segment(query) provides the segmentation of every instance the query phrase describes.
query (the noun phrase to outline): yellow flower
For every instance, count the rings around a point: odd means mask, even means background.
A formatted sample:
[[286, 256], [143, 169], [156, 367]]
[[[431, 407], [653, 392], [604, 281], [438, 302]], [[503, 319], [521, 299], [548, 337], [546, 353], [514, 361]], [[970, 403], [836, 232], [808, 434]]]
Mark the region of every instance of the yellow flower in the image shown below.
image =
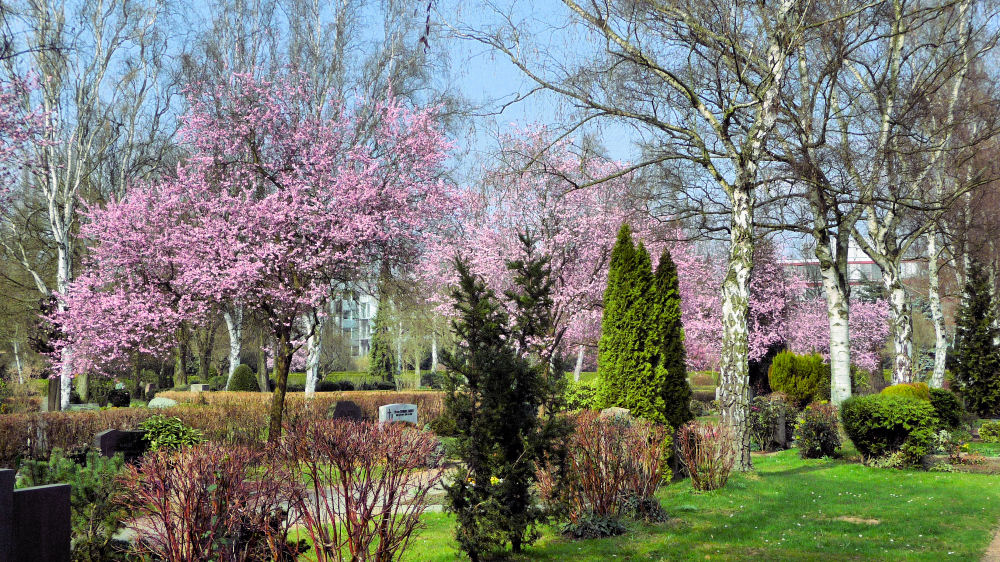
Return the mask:
[[496, 485], [501, 482], [501, 479], [500, 479], [495, 476], [491, 476], [490, 481], [491, 485]]

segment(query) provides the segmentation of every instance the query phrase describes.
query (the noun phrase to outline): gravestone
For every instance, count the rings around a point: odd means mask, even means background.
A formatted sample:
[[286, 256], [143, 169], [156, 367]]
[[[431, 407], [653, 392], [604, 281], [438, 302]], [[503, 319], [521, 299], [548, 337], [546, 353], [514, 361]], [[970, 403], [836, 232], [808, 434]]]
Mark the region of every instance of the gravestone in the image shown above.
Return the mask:
[[59, 377], [52, 376], [48, 380], [47, 411], [53, 412], [55, 411], [59, 411], [61, 407], [61, 381]]
[[210, 391], [210, 385], [206, 384], [192, 384], [189, 389], [193, 392], [201, 392]]
[[140, 458], [149, 450], [149, 444], [145, 437], [145, 431], [125, 431], [112, 429], [99, 432], [95, 438], [95, 446], [100, 452], [102, 456], [112, 457], [116, 454], [122, 454], [126, 462], [131, 462]]
[[416, 425], [418, 423], [417, 408], [417, 404], [408, 404], [397, 403], [379, 406], [379, 423], [390, 422], [408, 422]]
[[348, 400], [344, 400], [336, 402], [329, 417], [332, 419], [346, 419], [360, 421], [364, 418], [363, 412], [359, 405], [352, 401]]
[[69, 562], [71, 558], [71, 527], [70, 484], [60, 484], [14, 489], [14, 470], [0, 470], [0, 562], [40, 561], [53, 562]]
[[629, 409], [617, 407], [610, 407], [601, 411], [600, 416], [603, 419], [622, 420], [626, 421], [631, 420], [632, 417]]
[[774, 428], [772, 439], [781, 449], [786, 449], [790, 447], [791, 436], [787, 436], [786, 425], [786, 413], [782, 410], [779, 412], [776, 424]]

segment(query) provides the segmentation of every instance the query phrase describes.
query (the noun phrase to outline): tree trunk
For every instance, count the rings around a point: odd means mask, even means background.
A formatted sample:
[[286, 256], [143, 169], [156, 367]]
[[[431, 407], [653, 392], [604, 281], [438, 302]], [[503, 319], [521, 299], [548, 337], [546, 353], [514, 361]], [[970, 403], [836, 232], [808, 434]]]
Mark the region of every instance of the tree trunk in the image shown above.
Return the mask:
[[436, 373], [438, 365], [438, 351], [436, 333], [432, 333], [432, 340], [431, 357], [432, 361], [430, 369], [432, 373]]
[[930, 309], [935, 332], [935, 342], [934, 365], [932, 376], [930, 377], [929, 384], [932, 388], [939, 388], [943, 387], [947, 352], [947, 338], [940, 294], [939, 266], [938, 261], [937, 238], [936, 233], [930, 233], [928, 237], [928, 276]]
[[574, 382], [579, 382], [585, 355], [585, 348], [581, 343], [578, 348], [578, 353], [576, 362], [573, 373], [574, 378]]
[[830, 265], [826, 267], [821, 266], [821, 272], [826, 299], [830, 335], [829, 339], [831, 374], [831, 402], [838, 406], [845, 400], [851, 396], [851, 382], [850, 373], [851, 363], [849, 317], [849, 300], [845, 285], [846, 277], [839, 274], [835, 266]]
[[306, 398], [313, 398], [316, 386], [319, 376], [319, 365], [322, 348], [322, 341], [321, 334], [325, 321], [322, 319], [317, 319], [314, 315], [310, 314], [305, 316], [304, 321], [309, 335], [306, 342], [307, 355], [306, 366], [306, 371], [305, 394]]
[[[53, 234], [56, 238], [57, 256], [57, 289], [61, 295], [67, 294], [69, 285], [72, 278], [72, 235], [65, 229], [53, 230]], [[73, 350], [68, 341], [66, 345], [61, 351], [60, 396], [60, 409], [64, 410], [69, 407], [72, 387], [72, 364]], [[61, 312], [65, 312], [66, 308], [65, 304], [60, 298], [58, 307]]]
[[214, 345], [214, 341], [217, 328], [217, 324], [213, 322], [211, 325], [204, 327], [201, 338], [196, 340], [198, 347], [198, 374], [202, 383], [208, 383], [211, 376], [211, 356]]
[[748, 353], [749, 280], [753, 264], [753, 208], [751, 194], [748, 189], [734, 188], [732, 192], [731, 237], [727, 270], [722, 287], [723, 338], [720, 371], [720, 396], [721, 418], [733, 430], [738, 457], [736, 468], [742, 471], [752, 470], [750, 454], [750, 436], [748, 421], [750, 395]]
[[268, 435], [268, 442], [273, 443], [279, 439], [281, 434], [283, 409], [292, 354], [289, 330], [285, 329], [278, 333], [275, 360], [275, 390], [272, 397]]
[[893, 384], [907, 383], [911, 382], [913, 366], [912, 361], [912, 326], [911, 307], [900, 278], [899, 266], [883, 269], [884, 283], [889, 294], [890, 306], [890, 324], [894, 347]]
[[13, 349], [19, 384], [24, 384], [23, 371], [19, 353], [19, 342], [15, 341], [11, 341]]
[[174, 380], [174, 386], [185, 386], [188, 384], [187, 371], [187, 336], [181, 331], [178, 335], [177, 355], [175, 367]]
[[234, 373], [240, 362], [240, 354], [242, 341], [243, 325], [243, 311], [242, 307], [234, 307], [233, 309], [224, 311], [223, 316], [226, 323], [229, 340], [229, 365], [225, 390], [228, 390]]
[[264, 345], [268, 342], [261, 341], [261, 345], [258, 350], [258, 362], [257, 377], [259, 388], [261, 392], [269, 392], [267, 364], [267, 355], [264, 349]]

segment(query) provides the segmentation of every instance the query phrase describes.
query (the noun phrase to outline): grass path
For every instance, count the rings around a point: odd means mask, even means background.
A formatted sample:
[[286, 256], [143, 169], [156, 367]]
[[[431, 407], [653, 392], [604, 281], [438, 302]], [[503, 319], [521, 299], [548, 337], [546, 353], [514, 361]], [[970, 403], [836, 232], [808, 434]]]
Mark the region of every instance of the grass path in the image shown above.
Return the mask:
[[[687, 481], [664, 488], [659, 495], [672, 520], [662, 525], [634, 524], [629, 534], [621, 537], [582, 541], [568, 541], [549, 528], [543, 530], [543, 538], [520, 559], [529, 560], [761, 560], [980, 560], [990, 543], [1000, 515], [1000, 476], [873, 469], [845, 460], [799, 460], [795, 450], [755, 458], [756, 472], [734, 476], [725, 489], [709, 493], [694, 492]], [[456, 561], [451, 516], [431, 513], [423, 516], [427, 526], [403, 559], [413, 561]]]

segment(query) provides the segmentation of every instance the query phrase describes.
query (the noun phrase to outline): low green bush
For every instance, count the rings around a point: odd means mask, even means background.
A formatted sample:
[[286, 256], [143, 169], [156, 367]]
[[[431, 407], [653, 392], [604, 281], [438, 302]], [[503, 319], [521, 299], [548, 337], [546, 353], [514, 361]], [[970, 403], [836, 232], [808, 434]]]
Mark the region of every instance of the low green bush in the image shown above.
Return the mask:
[[1000, 443], [1000, 421], [989, 421], [982, 424], [979, 429], [979, 436], [982, 441], [988, 443]]
[[965, 411], [961, 402], [955, 394], [948, 390], [935, 388], [931, 388], [929, 391], [930, 402], [934, 409], [942, 428], [953, 429], [958, 428], [961, 424]]
[[823, 402], [817, 402], [806, 407], [800, 415], [796, 424], [794, 434], [801, 458], [819, 458], [833, 456], [841, 444], [837, 415], [837, 409], [834, 405]]
[[922, 400], [930, 401], [930, 394], [928, 384], [919, 382], [917, 383], [902, 383], [886, 387], [880, 393], [884, 395], [897, 396], [904, 396]]
[[200, 431], [185, 424], [177, 417], [168, 417], [160, 415], [156, 415], [144, 420], [138, 427], [145, 432], [147, 440], [150, 444], [150, 450], [155, 451], [161, 449], [179, 449], [198, 444], [204, 441], [203, 435]]
[[208, 383], [211, 390], [216, 391], [220, 391], [225, 389], [226, 377], [219, 375], [217, 375], [210, 378]]
[[115, 407], [129, 407], [131, 400], [131, 396], [127, 390], [123, 389], [111, 389], [108, 394], [108, 404]]
[[569, 410], [592, 409], [597, 409], [596, 397], [597, 398], [598, 379], [592, 379], [588, 381], [568, 381], [565, 390], [566, 405]]
[[866, 460], [882, 457], [897, 452], [902, 452], [908, 463], [912, 464], [928, 453], [938, 421], [931, 402], [906, 396], [877, 394], [851, 397], [841, 405], [841, 418], [845, 432]]
[[252, 369], [247, 365], [241, 364], [235, 369], [229, 385], [229, 391], [258, 391], [259, 389], [256, 376]]
[[801, 407], [808, 403], [830, 399], [830, 384], [831, 376], [829, 364], [824, 363], [820, 354], [800, 355], [786, 351], [776, 355], [768, 371], [769, 383], [773, 391], [785, 394], [797, 407]]

